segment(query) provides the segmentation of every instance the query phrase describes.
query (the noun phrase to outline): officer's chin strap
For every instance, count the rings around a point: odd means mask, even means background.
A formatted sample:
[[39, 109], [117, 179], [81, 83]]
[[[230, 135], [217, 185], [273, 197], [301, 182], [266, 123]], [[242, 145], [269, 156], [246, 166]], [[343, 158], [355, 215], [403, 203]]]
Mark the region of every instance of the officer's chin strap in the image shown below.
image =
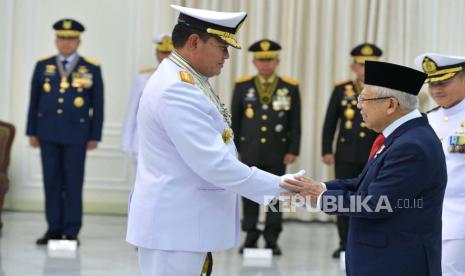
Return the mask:
[[213, 261], [212, 255], [211, 252], [208, 252], [206, 256], [204, 264], [200, 276], [210, 276], [212, 271]]

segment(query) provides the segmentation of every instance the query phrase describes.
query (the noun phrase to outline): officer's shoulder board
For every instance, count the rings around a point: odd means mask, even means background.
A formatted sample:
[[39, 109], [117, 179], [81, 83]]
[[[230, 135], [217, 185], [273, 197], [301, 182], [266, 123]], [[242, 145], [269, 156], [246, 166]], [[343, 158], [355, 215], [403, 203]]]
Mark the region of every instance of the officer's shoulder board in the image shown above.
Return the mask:
[[350, 83], [351, 85], [352, 81], [353, 80], [348, 79], [350, 80], [345, 80], [336, 82], [334, 85], [335, 86], [340, 86], [345, 85]]
[[194, 79], [192, 75], [192, 74], [186, 71], [180, 71], [179, 74], [181, 81], [192, 84], [193, 86], [195, 83]]
[[426, 112], [428, 114], [437, 110], [441, 107], [439, 106], [436, 107]]
[[147, 67], [142, 69], [139, 71], [139, 74], [152, 74], [155, 70], [155, 68], [151, 67]]
[[84, 57], [83, 57], [85, 61], [95, 66], [100, 66], [100, 64], [94, 59], [90, 57], [86, 57], [88, 56]]
[[288, 84], [295, 86], [298, 85], [298, 81], [292, 78], [285, 76], [286, 77], [281, 77], [281, 80]]
[[41, 57], [37, 60], [40, 62], [47, 60], [53, 57], [53, 55], [48, 55], [46, 56]]
[[254, 78], [251, 76], [245, 75], [247, 76], [243, 76], [235, 80], [235, 83], [241, 83], [252, 80]]

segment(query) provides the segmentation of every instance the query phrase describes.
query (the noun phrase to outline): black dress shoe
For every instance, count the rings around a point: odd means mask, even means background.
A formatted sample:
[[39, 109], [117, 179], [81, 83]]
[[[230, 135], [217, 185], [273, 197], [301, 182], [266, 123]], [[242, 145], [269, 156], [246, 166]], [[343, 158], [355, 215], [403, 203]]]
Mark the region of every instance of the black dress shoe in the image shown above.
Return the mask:
[[277, 256], [282, 255], [282, 252], [280, 248], [277, 244], [267, 244], [265, 248], [270, 249], [272, 249], [272, 252], [274, 256]]
[[78, 238], [76, 237], [78, 236], [72, 235], [65, 235], [63, 238], [64, 240], [75, 241], [77, 242], [77, 245], [80, 245], [80, 242]]
[[341, 248], [337, 248], [332, 254], [332, 258], [336, 259], [340, 258], [340, 253], [345, 250]]
[[256, 240], [255, 242], [244, 242], [244, 244], [240, 247], [239, 252], [241, 254], [243, 254], [244, 249], [247, 248], [258, 248]]
[[47, 232], [41, 238], [37, 239], [36, 244], [39, 245], [47, 245], [49, 240], [54, 239], [61, 239], [62, 237], [62, 235], [60, 234], [55, 234]]

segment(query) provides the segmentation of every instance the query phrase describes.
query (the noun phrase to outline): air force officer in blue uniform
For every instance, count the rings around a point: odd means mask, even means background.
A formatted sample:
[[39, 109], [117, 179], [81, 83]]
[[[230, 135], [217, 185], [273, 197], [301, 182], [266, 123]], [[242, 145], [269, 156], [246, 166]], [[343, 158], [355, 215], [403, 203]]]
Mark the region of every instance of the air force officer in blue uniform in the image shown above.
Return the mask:
[[56, 31], [56, 44], [59, 54], [38, 61], [32, 77], [30, 102], [27, 126], [27, 134], [30, 138], [30, 144], [35, 148], [40, 146], [45, 193], [45, 206], [48, 229], [44, 236], [38, 239], [36, 243], [41, 246], [47, 244], [49, 239], [61, 239], [76, 240], [82, 223], [82, 195], [86, 149], [95, 149], [101, 137], [103, 118], [103, 84], [100, 67], [92, 59], [81, 57], [77, 52], [80, 42], [80, 35], [84, 30], [84, 26], [72, 19], [64, 19], [55, 23], [53, 27]]
[[298, 181], [289, 180], [290, 184], [283, 184], [283, 187], [299, 192], [303, 195], [313, 195], [312, 201], [328, 214], [349, 215], [349, 229], [346, 256], [347, 275], [352, 276], [412, 276], [441, 275], [441, 214], [447, 179], [445, 159], [440, 140], [430, 126], [426, 117], [417, 110], [417, 95], [426, 78], [426, 74], [410, 68], [388, 63], [367, 61], [365, 69], [365, 86], [359, 97], [358, 105], [367, 127], [379, 133], [373, 145], [367, 165], [357, 178], [331, 181], [322, 183], [309, 179]]

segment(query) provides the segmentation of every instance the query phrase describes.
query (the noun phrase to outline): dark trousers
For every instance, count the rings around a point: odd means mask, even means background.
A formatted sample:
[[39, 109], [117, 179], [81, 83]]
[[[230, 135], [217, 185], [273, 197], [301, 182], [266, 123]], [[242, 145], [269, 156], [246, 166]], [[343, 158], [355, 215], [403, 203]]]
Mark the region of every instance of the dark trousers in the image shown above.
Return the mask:
[[[248, 199], [243, 197], [242, 199], [243, 205], [243, 211], [242, 230], [247, 232], [246, 243], [251, 244], [255, 243], [259, 239], [261, 232], [257, 227], [258, 220], [259, 214], [259, 204], [256, 203]], [[279, 235], [282, 230], [282, 212], [273, 212], [271, 209], [266, 212], [266, 216], [265, 227], [263, 233], [265, 240], [267, 244], [272, 246], [276, 245]], [[256, 166], [263, 170], [279, 176], [283, 175], [285, 172], [285, 166], [283, 163], [282, 166], [277, 166], [273, 167], [267, 166]], [[279, 210], [278, 206], [272, 209], [276, 209]]]
[[[357, 177], [362, 171], [365, 165], [360, 164], [344, 162], [336, 161], [335, 168], [335, 175], [337, 179], [348, 179]], [[348, 232], [349, 226], [349, 216], [337, 216], [337, 227], [340, 240], [340, 248], [345, 250], [346, 246]]]
[[42, 164], [45, 198], [46, 217], [48, 225], [48, 232], [53, 234], [64, 235], [77, 236], [82, 224], [82, 194], [86, 153], [86, 144], [61, 144], [44, 141], [40, 141], [41, 156]]

